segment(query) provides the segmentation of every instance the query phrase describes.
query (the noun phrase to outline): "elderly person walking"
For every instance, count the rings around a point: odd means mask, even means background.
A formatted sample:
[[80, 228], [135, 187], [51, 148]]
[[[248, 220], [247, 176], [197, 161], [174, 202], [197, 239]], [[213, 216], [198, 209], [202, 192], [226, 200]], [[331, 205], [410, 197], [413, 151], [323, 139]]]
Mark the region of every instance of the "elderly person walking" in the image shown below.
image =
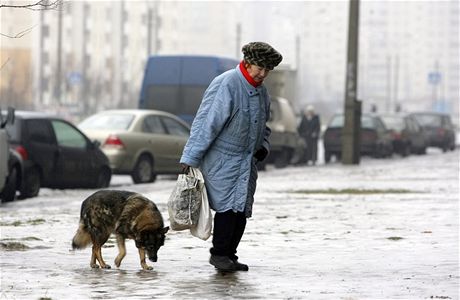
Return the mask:
[[307, 147], [306, 152], [306, 156], [304, 160], [307, 166], [310, 160], [314, 166], [317, 160], [317, 151], [318, 141], [320, 133], [320, 120], [319, 116], [315, 113], [313, 105], [308, 105], [305, 110], [300, 123], [298, 130], [300, 136], [305, 140]]
[[223, 271], [248, 271], [248, 265], [238, 262], [237, 249], [246, 227], [246, 218], [251, 217], [257, 178], [256, 162], [265, 160], [269, 152], [269, 136], [271, 131], [266, 124], [269, 118], [270, 110], [269, 96], [266, 88], [262, 83], [272, 69], [282, 61], [282, 55], [266, 42], [252, 42], [242, 47], [244, 58], [237, 67], [216, 77], [205, 91], [202, 101], [192, 125], [190, 137], [184, 149], [180, 162], [185, 172], [189, 166], [200, 168], [203, 174], [211, 208], [215, 210], [214, 225], [210, 262], [217, 269]]

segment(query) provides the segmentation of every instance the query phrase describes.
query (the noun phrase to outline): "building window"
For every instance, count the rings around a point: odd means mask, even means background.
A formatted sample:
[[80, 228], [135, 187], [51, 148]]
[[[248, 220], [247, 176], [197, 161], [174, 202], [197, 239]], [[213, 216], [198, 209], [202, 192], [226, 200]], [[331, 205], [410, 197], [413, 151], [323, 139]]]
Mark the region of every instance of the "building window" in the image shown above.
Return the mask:
[[42, 36], [45, 38], [49, 36], [49, 25], [45, 24], [43, 25], [42, 26]]

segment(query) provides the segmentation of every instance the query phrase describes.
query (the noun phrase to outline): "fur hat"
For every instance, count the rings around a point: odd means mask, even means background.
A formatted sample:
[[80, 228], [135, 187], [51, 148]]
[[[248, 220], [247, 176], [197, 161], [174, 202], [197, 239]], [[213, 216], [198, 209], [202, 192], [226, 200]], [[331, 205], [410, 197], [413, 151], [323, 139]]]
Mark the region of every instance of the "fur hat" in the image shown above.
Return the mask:
[[271, 70], [279, 64], [282, 60], [282, 55], [272, 47], [268, 44], [263, 42], [252, 42], [243, 46], [242, 51], [244, 55], [244, 60], [248, 63]]

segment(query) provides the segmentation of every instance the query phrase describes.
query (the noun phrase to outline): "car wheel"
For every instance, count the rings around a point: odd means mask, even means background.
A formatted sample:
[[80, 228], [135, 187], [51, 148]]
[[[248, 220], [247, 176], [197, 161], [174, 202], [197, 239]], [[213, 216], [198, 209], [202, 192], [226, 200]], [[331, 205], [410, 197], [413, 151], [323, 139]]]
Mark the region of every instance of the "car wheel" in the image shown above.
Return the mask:
[[141, 183], [147, 183], [154, 182], [156, 178], [156, 177], [153, 173], [153, 164], [152, 159], [145, 155], [142, 155], [138, 160], [133, 171], [131, 176], [134, 183], [138, 184]]
[[16, 168], [13, 168], [7, 178], [7, 180], [2, 192], [0, 193], [0, 197], [2, 201], [3, 202], [7, 202], [14, 201], [16, 195], [16, 191], [17, 181], [18, 172]]
[[290, 151], [286, 149], [284, 149], [275, 157], [274, 162], [275, 169], [276, 168], [282, 168], [286, 167], [289, 163], [291, 158]]
[[427, 154], [426, 153], [427, 147], [424, 147], [420, 148], [419, 152], [417, 153], [421, 155]]
[[99, 173], [97, 179], [97, 183], [96, 188], [105, 188], [109, 187], [111, 179], [111, 171], [107, 168], [103, 168]]
[[23, 198], [28, 198], [37, 196], [39, 192], [41, 185], [41, 179], [39, 170], [36, 168], [31, 168], [28, 172], [24, 174], [24, 180], [23, 189], [21, 189], [20, 193], [20, 197]]
[[406, 144], [403, 149], [402, 152], [402, 157], [406, 157], [410, 155], [411, 151], [411, 147], [410, 144]]
[[324, 154], [325, 162], [325, 163], [329, 163], [331, 159], [331, 152], [327, 151], [326, 150]]

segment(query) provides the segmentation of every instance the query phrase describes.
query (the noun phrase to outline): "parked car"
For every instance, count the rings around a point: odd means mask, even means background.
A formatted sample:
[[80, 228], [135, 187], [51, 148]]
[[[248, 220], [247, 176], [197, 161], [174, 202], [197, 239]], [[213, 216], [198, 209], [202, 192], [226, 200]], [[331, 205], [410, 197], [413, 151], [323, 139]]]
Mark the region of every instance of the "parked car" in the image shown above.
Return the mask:
[[[393, 151], [392, 139], [389, 131], [379, 116], [363, 114], [361, 117], [360, 151], [361, 155], [370, 155], [374, 157], [388, 157], [392, 155]], [[323, 138], [325, 158], [326, 163], [330, 162], [332, 156], [335, 156], [337, 160], [341, 160], [342, 148], [342, 140], [341, 142], [342, 131], [344, 124], [344, 114], [336, 114], [331, 119], [324, 133]]]
[[393, 140], [393, 148], [395, 152], [403, 156], [407, 156], [412, 153], [421, 154], [426, 154], [427, 142], [426, 135], [423, 128], [413, 116], [389, 115], [381, 115], [382, 119], [387, 127], [391, 132]]
[[109, 186], [111, 178], [111, 172], [108, 159], [95, 143], [91, 142], [82, 132], [71, 123], [61, 118], [37, 112], [17, 111], [14, 123], [6, 126], [10, 139], [11, 147], [19, 153], [24, 163], [24, 172], [19, 196], [24, 198], [37, 196], [41, 187], [54, 188], [103, 188]]
[[101, 148], [110, 160], [110, 166], [115, 174], [130, 174], [134, 183], [141, 183], [154, 182], [157, 174], [177, 174], [182, 171], [179, 162], [184, 147], [189, 137], [190, 128], [187, 123], [176, 116], [166, 112], [154, 110], [135, 109], [127, 110], [128, 109], [105, 111], [91, 116], [80, 123], [78, 127], [92, 139], [101, 142]]
[[296, 118], [295, 114], [288, 100], [280, 97], [271, 97], [271, 113], [270, 120], [266, 123], [271, 130], [270, 141], [270, 153], [265, 163], [274, 164], [275, 167], [280, 168], [284, 167], [291, 163], [297, 163], [304, 155], [306, 145], [304, 140], [298, 135]]
[[429, 146], [441, 148], [444, 152], [455, 149], [455, 130], [453, 124], [449, 115], [447, 114], [431, 112], [419, 112], [410, 114], [410, 116], [414, 117], [424, 128], [427, 134]]

